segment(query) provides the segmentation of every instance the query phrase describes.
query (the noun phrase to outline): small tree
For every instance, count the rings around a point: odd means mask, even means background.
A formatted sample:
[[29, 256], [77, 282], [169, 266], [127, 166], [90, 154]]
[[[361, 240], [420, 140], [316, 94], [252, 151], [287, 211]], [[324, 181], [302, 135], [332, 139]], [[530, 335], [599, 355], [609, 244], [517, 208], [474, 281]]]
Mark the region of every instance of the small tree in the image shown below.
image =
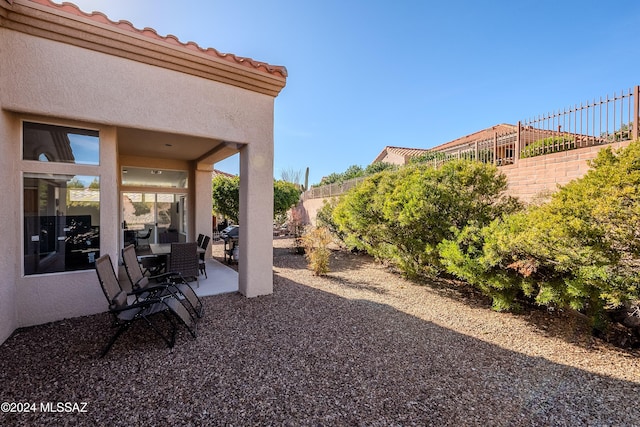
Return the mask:
[[274, 182], [274, 216], [283, 215], [290, 209], [298, 203], [302, 191], [299, 185], [294, 183], [280, 180]]
[[239, 177], [229, 177], [221, 175], [216, 175], [212, 181], [212, 189], [213, 211], [226, 217], [237, 223], [239, 222], [239, 188], [240, 182]]
[[[213, 211], [226, 217], [237, 223], [239, 222], [239, 196], [240, 178], [220, 175], [213, 178], [212, 185]], [[293, 206], [298, 202], [301, 192], [301, 190], [298, 185], [289, 182], [281, 181], [274, 181], [274, 208], [273, 217], [284, 215]]]

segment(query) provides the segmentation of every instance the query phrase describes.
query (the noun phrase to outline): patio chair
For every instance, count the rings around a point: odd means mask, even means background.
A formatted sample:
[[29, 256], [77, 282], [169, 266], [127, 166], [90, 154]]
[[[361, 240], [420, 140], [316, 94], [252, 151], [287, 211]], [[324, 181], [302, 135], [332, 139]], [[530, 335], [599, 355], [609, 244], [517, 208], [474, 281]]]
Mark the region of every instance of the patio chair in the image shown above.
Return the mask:
[[[119, 328], [101, 353], [101, 357], [105, 356], [121, 334], [130, 328], [133, 323], [142, 319], [156, 334], [162, 338], [170, 349], [175, 345], [176, 324], [172, 319], [177, 318], [187, 329], [195, 340], [196, 336], [196, 323], [191, 315], [181, 302], [172, 296], [158, 297], [152, 297], [145, 299], [136, 299], [134, 303], [129, 303], [129, 297], [137, 292], [126, 293], [122, 288], [119, 282], [109, 255], [107, 254], [98, 258], [94, 264], [100, 285], [109, 304], [109, 311], [113, 317], [113, 326]], [[169, 336], [165, 335], [152, 321], [153, 317], [160, 314], [164, 315], [170, 326]]]
[[202, 246], [202, 242], [205, 236], [203, 235], [205, 234], [199, 234], [197, 239], [197, 243], [198, 247], [200, 247]]
[[[122, 257], [125, 270], [134, 291], [139, 292], [147, 291], [151, 294], [159, 292], [161, 296], [172, 294], [184, 299], [187, 304], [187, 308], [197, 317], [202, 317], [204, 312], [203, 305], [199, 298], [188, 283], [189, 282], [172, 279], [171, 274], [162, 274], [154, 276], [146, 276], [143, 272], [132, 244], [122, 249]], [[151, 281], [154, 280], [161, 283], [155, 284]]]
[[198, 288], [199, 286], [199, 257], [197, 253], [197, 242], [189, 242], [185, 243], [171, 243], [171, 251], [168, 262], [166, 275], [169, 275], [171, 281], [177, 280], [177, 281], [188, 285], [187, 279], [192, 278], [196, 280]]
[[210, 241], [210, 237], [208, 236], [203, 236], [202, 240], [199, 244], [200, 248], [204, 249], [204, 252], [199, 254], [199, 274], [204, 274], [206, 279], [207, 278], [208, 278], [206, 271], [206, 264], [205, 257], [207, 248]]
[[136, 245], [137, 247], [140, 246], [140, 240], [145, 240], [147, 241], [147, 245], [145, 246], [149, 246], [149, 240], [153, 230], [153, 227], [150, 227], [145, 234], [139, 235], [141, 234], [136, 234]]
[[158, 234], [159, 243], [171, 243], [178, 242], [179, 240], [179, 236], [177, 231], [175, 230], [168, 230], [166, 231]]

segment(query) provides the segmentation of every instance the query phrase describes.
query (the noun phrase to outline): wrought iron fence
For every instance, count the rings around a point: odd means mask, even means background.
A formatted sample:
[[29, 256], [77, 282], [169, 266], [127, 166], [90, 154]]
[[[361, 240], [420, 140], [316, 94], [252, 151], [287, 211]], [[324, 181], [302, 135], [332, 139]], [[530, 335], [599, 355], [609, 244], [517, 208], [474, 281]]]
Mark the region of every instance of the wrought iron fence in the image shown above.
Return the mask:
[[[637, 140], [639, 136], [638, 122], [640, 117], [640, 85], [630, 89], [595, 100], [521, 121], [508, 130], [488, 136], [484, 134], [479, 138], [438, 150], [437, 148], [430, 152], [428, 158], [423, 162], [436, 168], [453, 159], [469, 159], [502, 166], [516, 163], [519, 159], [544, 155], [580, 148], [630, 140]], [[325, 186], [313, 188], [303, 194], [304, 199], [333, 197], [342, 194], [360, 182], [365, 178], [356, 178], [351, 180]]]
[[365, 179], [365, 177], [358, 177], [338, 183], [316, 187], [314, 187], [307, 191], [302, 194], [303, 200], [318, 198], [328, 198], [332, 197], [337, 196], [346, 192], [357, 185]]

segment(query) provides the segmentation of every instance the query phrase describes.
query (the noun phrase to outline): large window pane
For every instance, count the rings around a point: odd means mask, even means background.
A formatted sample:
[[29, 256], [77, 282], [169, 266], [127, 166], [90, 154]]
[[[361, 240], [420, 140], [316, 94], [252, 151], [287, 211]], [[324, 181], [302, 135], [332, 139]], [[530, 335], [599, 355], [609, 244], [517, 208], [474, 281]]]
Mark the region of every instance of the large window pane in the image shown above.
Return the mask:
[[23, 180], [24, 204], [24, 272], [28, 275], [90, 269], [94, 267], [95, 259], [100, 256], [100, 201], [99, 180], [97, 176], [79, 176], [36, 174], [25, 174]]
[[23, 122], [23, 160], [30, 160], [95, 165], [99, 165], [99, 135], [97, 131], [72, 128], [38, 123]]

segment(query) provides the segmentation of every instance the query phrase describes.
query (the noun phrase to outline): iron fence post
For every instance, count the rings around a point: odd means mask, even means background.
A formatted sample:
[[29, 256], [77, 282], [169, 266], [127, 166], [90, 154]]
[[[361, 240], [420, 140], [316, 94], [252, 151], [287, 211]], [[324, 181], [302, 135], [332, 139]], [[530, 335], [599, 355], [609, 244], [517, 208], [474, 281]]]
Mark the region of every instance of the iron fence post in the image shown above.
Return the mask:
[[634, 112], [633, 133], [632, 140], [634, 141], [639, 138], [639, 132], [640, 110], [640, 86], [636, 85], [634, 89], [633, 98], [634, 96]]
[[514, 153], [514, 163], [515, 165], [518, 161], [520, 157], [521, 143], [521, 121], [519, 120], [517, 124], [517, 134]]

